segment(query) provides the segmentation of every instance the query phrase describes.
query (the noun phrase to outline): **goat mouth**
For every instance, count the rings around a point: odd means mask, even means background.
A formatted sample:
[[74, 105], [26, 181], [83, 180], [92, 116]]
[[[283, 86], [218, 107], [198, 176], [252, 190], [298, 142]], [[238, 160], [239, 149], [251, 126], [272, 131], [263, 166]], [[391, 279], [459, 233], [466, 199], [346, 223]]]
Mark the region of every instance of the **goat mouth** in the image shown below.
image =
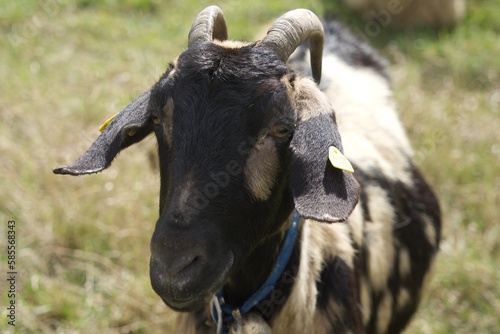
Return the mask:
[[200, 296], [195, 297], [186, 299], [172, 299], [161, 296], [163, 301], [168, 307], [177, 312], [192, 312], [197, 311], [203, 308], [203, 306], [207, 304], [208, 299]]

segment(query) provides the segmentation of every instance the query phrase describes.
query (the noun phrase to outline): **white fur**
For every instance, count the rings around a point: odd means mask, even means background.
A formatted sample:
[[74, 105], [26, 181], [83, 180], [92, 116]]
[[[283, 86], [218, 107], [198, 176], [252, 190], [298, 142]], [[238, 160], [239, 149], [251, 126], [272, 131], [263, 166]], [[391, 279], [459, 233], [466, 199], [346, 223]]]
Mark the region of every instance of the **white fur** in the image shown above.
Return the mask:
[[323, 75], [323, 81], [329, 85], [325, 91], [334, 108], [346, 158], [367, 170], [374, 167], [382, 171], [390, 180], [398, 180], [410, 184], [411, 180], [407, 171], [408, 165], [408, 159], [412, 154], [411, 146], [396, 112], [396, 108], [392, 98], [392, 93], [387, 80], [371, 68], [356, 68], [348, 65], [335, 55], [327, 55], [324, 60]]

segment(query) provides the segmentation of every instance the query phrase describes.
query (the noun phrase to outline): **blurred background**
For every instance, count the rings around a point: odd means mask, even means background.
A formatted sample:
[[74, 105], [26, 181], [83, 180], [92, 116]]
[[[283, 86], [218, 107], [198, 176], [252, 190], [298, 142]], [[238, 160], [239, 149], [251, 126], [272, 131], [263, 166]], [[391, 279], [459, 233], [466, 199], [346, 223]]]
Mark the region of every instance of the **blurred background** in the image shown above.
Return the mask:
[[[200, 10], [212, 3], [207, 1], [113, 0], [0, 0], [0, 263], [0, 332], [13, 333], [13, 328], [7, 325], [7, 220], [16, 220], [17, 259], [16, 333], [171, 333], [176, 318], [152, 291], [149, 281], [149, 244], [158, 212], [159, 176], [149, 160], [156, 141], [152, 137], [124, 151], [109, 170], [95, 176], [69, 177], [52, 175], [52, 168], [72, 162], [98, 137], [99, 126], [160, 77], [169, 62], [185, 48], [191, 23]], [[500, 326], [500, 62], [500, 7], [497, 0], [468, 0], [466, 4], [460, 1], [451, 16], [445, 13], [447, 0], [430, 14], [401, 1], [402, 8], [411, 8], [409, 16], [384, 15], [384, 3], [371, 8], [362, 1], [322, 0], [303, 1], [281, 0], [217, 1], [225, 14], [231, 39], [253, 40], [274, 19], [290, 9], [306, 7], [321, 15], [333, 15], [380, 50], [390, 63], [389, 70], [401, 116], [413, 143], [416, 161], [438, 194], [444, 215], [445, 226], [434, 278], [424, 301], [407, 333], [498, 333]]]

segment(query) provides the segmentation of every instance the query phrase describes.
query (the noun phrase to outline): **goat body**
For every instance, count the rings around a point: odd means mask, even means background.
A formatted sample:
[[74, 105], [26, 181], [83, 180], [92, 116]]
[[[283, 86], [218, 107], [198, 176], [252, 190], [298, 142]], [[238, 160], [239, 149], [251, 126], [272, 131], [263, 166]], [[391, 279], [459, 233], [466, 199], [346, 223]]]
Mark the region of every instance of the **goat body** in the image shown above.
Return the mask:
[[[160, 197], [160, 214], [151, 243], [150, 277], [153, 288], [170, 308], [184, 313], [179, 316], [177, 333], [212, 333], [216, 331], [210, 302], [215, 294], [223, 293], [225, 302], [238, 308], [266, 279], [276, 260], [294, 209], [301, 215], [297, 239], [289, 261], [271, 292], [236, 322], [226, 324], [229, 331], [245, 333], [395, 333], [404, 329], [421, 299], [439, 243], [440, 233], [440, 212], [436, 198], [412, 161], [411, 147], [397, 115], [384, 63], [373, 50], [333, 21], [321, 23], [310, 11], [302, 10], [291, 11], [277, 21], [263, 41], [253, 43], [227, 41], [227, 33], [222, 13], [217, 7], [209, 7], [198, 16], [191, 31], [188, 49], [177, 58], [158, 82], [119, 113], [85, 154], [70, 166], [56, 169], [56, 173], [78, 175], [98, 172], [108, 167], [118, 151], [154, 132], [158, 140], [161, 182]], [[337, 147], [353, 163], [355, 174], [332, 167], [328, 160], [329, 146]], [[320, 87], [310, 79], [306, 59], [310, 59], [314, 80], [323, 82]], [[311, 53], [303, 46], [289, 56], [306, 39], [310, 39]], [[323, 28], [326, 32], [326, 51], [323, 56]]]

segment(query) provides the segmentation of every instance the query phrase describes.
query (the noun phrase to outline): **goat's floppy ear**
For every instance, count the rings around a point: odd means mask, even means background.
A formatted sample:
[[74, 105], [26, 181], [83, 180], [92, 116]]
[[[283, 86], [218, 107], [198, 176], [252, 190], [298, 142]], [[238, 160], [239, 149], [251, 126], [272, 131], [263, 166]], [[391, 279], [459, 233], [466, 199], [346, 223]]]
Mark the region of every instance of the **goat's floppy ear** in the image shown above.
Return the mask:
[[295, 100], [298, 117], [298, 123], [293, 135], [290, 145], [292, 150], [291, 171], [291, 187], [296, 209], [301, 216], [323, 222], [334, 222], [346, 220], [358, 202], [359, 194], [359, 185], [351, 173], [331, 166], [328, 156], [330, 146], [334, 146], [342, 151], [341, 139], [335, 121], [333, 109], [324, 95], [312, 83], [296, 84]]
[[147, 109], [151, 93], [151, 89], [149, 89], [134, 100], [118, 114], [114, 118], [85, 153], [73, 163], [69, 166], [57, 168], [52, 171], [56, 174], [65, 174], [76, 175], [96, 173], [101, 171], [108, 167], [116, 155], [123, 149], [141, 140], [153, 131], [153, 124], [148, 114]]

